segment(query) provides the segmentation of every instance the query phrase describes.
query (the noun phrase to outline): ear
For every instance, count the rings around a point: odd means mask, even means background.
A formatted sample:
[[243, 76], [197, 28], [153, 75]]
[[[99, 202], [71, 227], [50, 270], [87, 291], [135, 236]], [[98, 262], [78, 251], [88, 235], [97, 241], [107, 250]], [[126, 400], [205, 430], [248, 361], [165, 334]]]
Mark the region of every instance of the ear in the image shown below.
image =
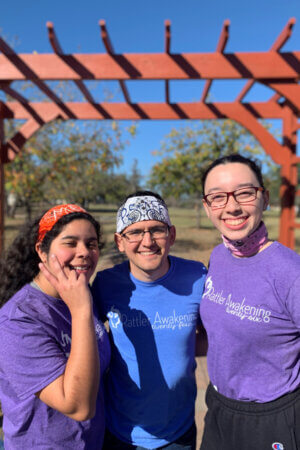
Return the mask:
[[171, 247], [174, 243], [176, 238], [176, 230], [175, 226], [172, 225], [169, 230], [170, 242]]
[[115, 233], [114, 236], [114, 240], [117, 246], [119, 251], [121, 252], [125, 252], [125, 250], [122, 236], [118, 233]]
[[208, 218], [210, 218], [210, 210], [207, 204], [204, 199], [202, 199], [202, 203], [205, 211]]
[[38, 243], [35, 245], [35, 249], [40, 258], [40, 260], [44, 263], [48, 262], [47, 261], [47, 254], [41, 250], [41, 243]]
[[267, 189], [263, 194], [264, 203], [263, 210], [266, 210], [269, 204], [269, 192]]

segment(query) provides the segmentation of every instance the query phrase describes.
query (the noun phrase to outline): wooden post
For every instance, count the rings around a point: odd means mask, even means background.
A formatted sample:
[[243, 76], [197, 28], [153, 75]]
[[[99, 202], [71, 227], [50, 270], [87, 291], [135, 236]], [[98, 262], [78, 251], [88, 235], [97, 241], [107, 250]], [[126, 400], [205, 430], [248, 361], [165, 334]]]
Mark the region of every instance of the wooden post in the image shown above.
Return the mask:
[[288, 157], [284, 164], [282, 164], [281, 171], [281, 175], [282, 181], [280, 191], [281, 208], [280, 227], [280, 234], [279, 239], [281, 243], [293, 249], [295, 248], [295, 199], [297, 183], [297, 166], [294, 162], [294, 156], [296, 155], [297, 139], [297, 117], [290, 108], [289, 106], [284, 106], [283, 127], [283, 146], [289, 150]]

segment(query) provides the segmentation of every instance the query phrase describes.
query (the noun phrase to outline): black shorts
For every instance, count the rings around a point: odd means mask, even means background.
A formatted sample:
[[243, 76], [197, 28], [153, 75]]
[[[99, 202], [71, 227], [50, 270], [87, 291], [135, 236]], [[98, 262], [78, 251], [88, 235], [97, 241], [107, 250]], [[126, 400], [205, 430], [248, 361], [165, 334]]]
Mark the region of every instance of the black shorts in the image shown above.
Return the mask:
[[210, 383], [206, 393], [206, 402], [208, 409], [205, 419], [204, 433], [200, 450], [300, 450], [300, 389], [267, 403], [243, 402], [230, 399], [218, 393]]

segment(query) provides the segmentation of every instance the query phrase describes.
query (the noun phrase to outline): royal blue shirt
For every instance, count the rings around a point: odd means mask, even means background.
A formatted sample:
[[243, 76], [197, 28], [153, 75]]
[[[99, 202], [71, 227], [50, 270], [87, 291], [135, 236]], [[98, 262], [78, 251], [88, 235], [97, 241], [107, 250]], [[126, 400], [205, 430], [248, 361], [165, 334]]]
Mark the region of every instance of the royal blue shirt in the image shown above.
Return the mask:
[[194, 420], [194, 407], [196, 394], [195, 371], [195, 333], [199, 315], [199, 305], [203, 290], [206, 270], [202, 263], [170, 256], [170, 269], [163, 277], [153, 282], [142, 282], [133, 277], [126, 262], [97, 274], [92, 290], [95, 301], [99, 308], [102, 318], [109, 320], [112, 342], [112, 359], [106, 387], [107, 401], [107, 428], [122, 441], [147, 448], [156, 448], [174, 441], [190, 428]]

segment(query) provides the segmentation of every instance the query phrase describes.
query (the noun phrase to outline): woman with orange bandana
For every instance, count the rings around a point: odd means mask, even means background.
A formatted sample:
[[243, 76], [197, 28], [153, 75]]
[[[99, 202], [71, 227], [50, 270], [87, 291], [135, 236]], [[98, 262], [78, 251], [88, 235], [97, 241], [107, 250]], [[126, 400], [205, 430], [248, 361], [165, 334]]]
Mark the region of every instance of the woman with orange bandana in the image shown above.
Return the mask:
[[2, 306], [0, 312], [0, 399], [4, 416], [3, 424], [5, 449], [49, 448], [60, 449], [101, 449], [105, 424], [102, 376], [109, 362], [110, 352], [108, 338], [103, 325], [97, 318], [88, 284], [97, 264], [102, 243], [99, 223], [80, 206], [67, 204], [52, 208], [22, 231], [9, 248], [0, 265], [0, 301]]

